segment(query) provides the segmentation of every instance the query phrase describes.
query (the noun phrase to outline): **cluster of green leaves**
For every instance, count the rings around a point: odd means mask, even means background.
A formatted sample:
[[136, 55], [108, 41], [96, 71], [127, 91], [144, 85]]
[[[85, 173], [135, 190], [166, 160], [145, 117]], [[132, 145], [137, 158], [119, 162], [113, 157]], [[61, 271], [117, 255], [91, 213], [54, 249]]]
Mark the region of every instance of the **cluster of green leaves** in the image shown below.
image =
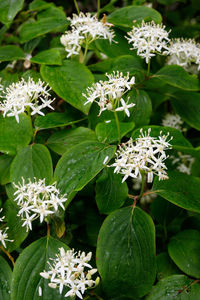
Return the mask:
[[[152, 59], [150, 76], [144, 62], [131, 48], [124, 36], [132, 28], [133, 20], [139, 25], [142, 20], [162, 23], [162, 14], [168, 26], [172, 28], [171, 36], [198, 38], [199, 25], [189, 20], [195, 20], [198, 10], [198, 1], [187, 1], [163, 0], [153, 1], [155, 9], [144, 6], [142, 0], [124, 1], [122, 7], [117, 7], [117, 1], [103, 1], [98, 14], [108, 13], [107, 21], [113, 24], [116, 42], [111, 44], [105, 40], [96, 40], [90, 47], [87, 57], [87, 65], [80, 64], [78, 57], [66, 60], [66, 52], [60, 42], [60, 36], [67, 30], [69, 23], [65, 15], [75, 10], [73, 3], [56, 6], [57, 2], [12, 0], [0, 2], [1, 41], [0, 52], [0, 73], [1, 83], [5, 88], [22, 77], [26, 80], [31, 77], [36, 81], [40, 78], [49, 84], [56, 99], [54, 103], [54, 112], [46, 111], [46, 115], [33, 118], [23, 113], [18, 124], [14, 117], [0, 117], [0, 179], [1, 203], [9, 238], [15, 242], [7, 242], [7, 249], [1, 247], [0, 266], [0, 298], [4, 300], [56, 300], [67, 299], [56, 290], [48, 288], [48, 281], [40, 276], [40, 272], [48, 268], [47, 261], [56, 255], [60, 247], [93, 252], [93, 266], [96, 262], [101, 281], [96, 290], [88, 290], [85, 299], [125, 300], [130, 299], [162, 300], [183, 299], [196, 300], [200, 299], [200, 200], [199, 192], [200, 140], [200, 97], [198, 92], [200, 88], [198, 77], [187, 72], [178, 65], [165, 65], [165, 58], [157, 56]], [[135, 201], [138, 191], [131, 180], [122, 183], [121, 174], [113, 174], [113, 168], [107, 168], [104, 163], [106, 156], [108, 165], [113, 161], [118, 142], [118, 133], [113, 113], [109, 111], [103, 112], [99, 118], [96, 103], [84, 105], [86, 100], [82, 94], [94, 82], [105, 79], [105, 74], [113, 71], [128, 72], [136, 78], [136, 84], [127, 95], [136, 106], [130, 110], [129, 119], [123, 111], [119, 113], [120, 138], [126, 142], [130, 136], [135, 140], [140, 134], [140, 129], [151, 129], [151, 136], [159, 137], [160, 131], [173, 135], [171, 155], [177, 156], [178, 151], [196, 158], [189, 175], [179, 172], [172, 163], [168, 162], [168, 180], [160, 181], [155, 177], [153, 185], [145, 184], [146, 194], [151, 189], [157, 196], [151, 203]], [[45, 178], [47, 185], [57, 181], [57, 188], [68, 197], [65, 211], [51, 218], [50, 229], [50, 237], [44, 223], [34, 222], [32, 231], [27, 233], [18, 215], [18, 208], [14, 199], [12, 182], [18, 183], [23, 178], [29, 180]], [[173, 112], [180, 115], [187, 130], [184, 134], [173, 128], [161, 126], [162, 119], [167, 112]], [[82, 1], [84, 10], [90, 9], [89, 1]], [[39, 297], [38, 286], [42, 286], [43, 294]], [[32, 56], [27, 66], [27, 53]], [[9, 262], [15, 260], [14, 268]], [[184, 12], [184, 27], [181, 13]]]

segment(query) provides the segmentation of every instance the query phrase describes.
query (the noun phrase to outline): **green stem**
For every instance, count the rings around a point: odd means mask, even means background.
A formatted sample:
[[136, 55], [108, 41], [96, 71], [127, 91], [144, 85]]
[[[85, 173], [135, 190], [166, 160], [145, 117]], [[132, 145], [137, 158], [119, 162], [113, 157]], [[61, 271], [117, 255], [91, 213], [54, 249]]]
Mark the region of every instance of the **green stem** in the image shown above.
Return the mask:
[[76, 0], [74, 0], [74, 4], [76, 8], [78, 14], [80, 14], [80, 11]]
[[97, 19], [99, 17], [100, 11], [100, 2], [102, 1], [98, 0], [97, 1]]
[[144, 192], [145, 182], [146, 177], [145, 179], [145, 173], [143, 172], [141, 172], [142, 178], [142, 184], [140, 193], [138, 197], [138, 200], [141, 199], [142, 196]]
[[121, 143], [121, 139], [120, 128], [118, 116], [117, 117], [117, 113], [118, 112], [114, 111], [114, 114], [117, 127], [118, 134], [118, 138], [119, 144]]
[[86, 40], [85, 48], [82, 60], [82, 62], [84, 65], [85, 61], [88, 49], [88, 43]]
[[147, 73], [147, 78], [149, 76], [150, 72], [150, 66], [151, 62], [150, 58], [148, 62]]

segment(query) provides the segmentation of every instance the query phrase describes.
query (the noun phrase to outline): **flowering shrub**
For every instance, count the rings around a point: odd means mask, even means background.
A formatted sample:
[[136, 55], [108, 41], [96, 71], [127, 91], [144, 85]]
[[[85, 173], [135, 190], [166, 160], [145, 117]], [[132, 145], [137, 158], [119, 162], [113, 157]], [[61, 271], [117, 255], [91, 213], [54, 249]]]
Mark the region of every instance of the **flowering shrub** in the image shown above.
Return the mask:
[[200, 102], [199, 89], [200, 53], [198, 15], [199, 8], [198, 1], [154, 0], [115, 1], [103, 0], [68, 1], [17, 0], [13, 1], [0, 1], [1, 42], [0, 49], [0, 184], [1, 188], [0, 209], [0, 300], [60, 300], [65, 299], [146, 300], [199, 299], [200, 291], [200, 170]]

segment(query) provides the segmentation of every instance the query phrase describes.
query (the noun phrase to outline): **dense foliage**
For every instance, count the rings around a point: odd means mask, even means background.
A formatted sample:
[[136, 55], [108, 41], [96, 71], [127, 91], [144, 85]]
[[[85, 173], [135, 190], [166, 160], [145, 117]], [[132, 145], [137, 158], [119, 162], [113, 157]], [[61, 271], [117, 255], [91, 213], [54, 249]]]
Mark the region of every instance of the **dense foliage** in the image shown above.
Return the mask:
[[115, 1], [44, 1], [0, 0], [0, 112], [0, 214], [0, 300], [32, 300], [91, 299], [125, 300], [129, 299], [164, 300], [181, 299], [200, 300], [200, 198], [199, 194], [200, 180], [200, 87], [198, 75], [200, 70], [199, 19], [199, 0]]

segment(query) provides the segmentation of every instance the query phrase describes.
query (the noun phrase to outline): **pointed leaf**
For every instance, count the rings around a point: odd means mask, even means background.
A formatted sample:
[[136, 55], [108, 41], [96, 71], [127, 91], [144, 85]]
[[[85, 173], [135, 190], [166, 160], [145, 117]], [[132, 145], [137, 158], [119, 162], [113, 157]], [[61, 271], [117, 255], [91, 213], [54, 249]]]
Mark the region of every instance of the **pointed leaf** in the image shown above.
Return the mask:
[[40, 52], [35, 56], [30, 59], [31, 62], [39, 64], [56, 65], [62, 65], [62, 61], [61, 56], [59, 51], [55, 49], [48, 49], [50, 50], [45, 50]]
[[22, 49], [14, 45], [6, 45], [8, 46], [4, 46], [0, 47], [0, 62], [3, 61], [10, 61], [24, 59], [25, 57], [24, 53]]
[[51, 66], [43, 65], [41, 68], [41, 74], [44, 80], [49, 83], [50, 87], [56, 92], [58, 96], [63, 98], [67, 102], [84, 113], [87, 114], [90, 108], [90, 104], [84, 105], [87, 100], [82, 94], [82, 93], [86, 92], [86, 88], [92, 85], [94, 79], [92, 74], [87, 67], [75, 61], [65, 60], [61, 66]]
[[18, 12], [18, 11], [22, 9], [23, 4], [24, 0], [7, 0], [3, 1], [0, 1], [0, 22], [2, 22], [4, 24], [9, 25], [12, 21]]
[[104, 222], [100, 230], [97, 246], [97, 267], [102, 279], [103, 288], [109, 299], [117, 298], [118, 294], [125, 297], [123, 299], [138, 299], [146, 294], [151, 288], [154, 282], [156, 273], [155, 272], [155, 228], [150, 216], [139, 208], [125, 207], [110, 214]]

